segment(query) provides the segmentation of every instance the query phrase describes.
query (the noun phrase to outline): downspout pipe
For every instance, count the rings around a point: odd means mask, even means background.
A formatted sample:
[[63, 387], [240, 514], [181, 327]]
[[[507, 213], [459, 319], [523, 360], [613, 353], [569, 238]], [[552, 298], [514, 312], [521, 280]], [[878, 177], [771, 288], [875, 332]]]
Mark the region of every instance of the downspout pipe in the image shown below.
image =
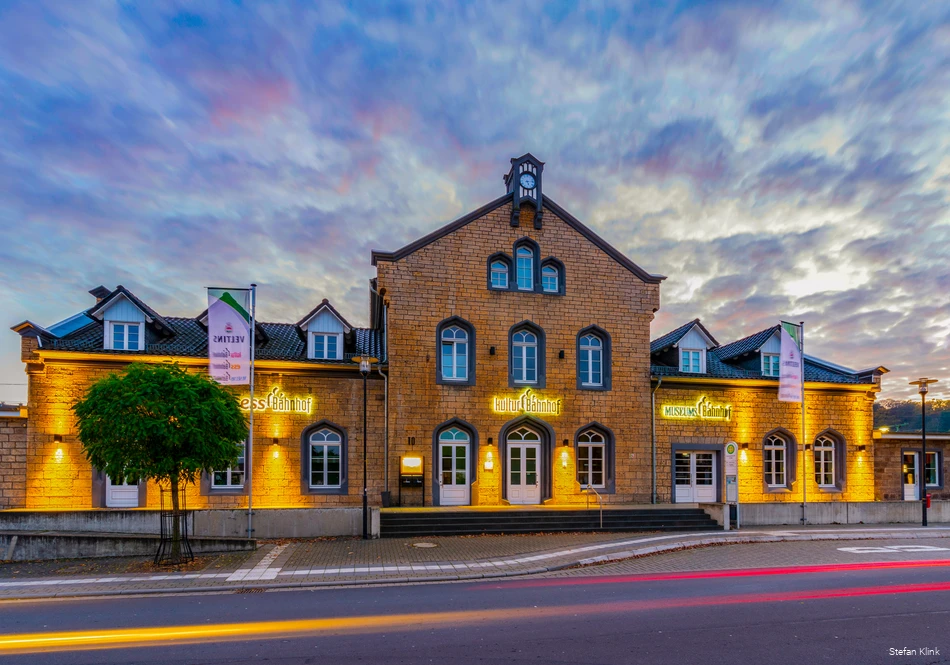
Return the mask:
[[[385, 426], [384, 435], [384, 491], [389, 492], [389, 407], [388, 380], [388, 369], [386, 374], [384, 374], [381, 367], [382, 363], [377, 363], [377, 370], [384, 381], [384, 422]], [[384, 331], [383, 348], [383, 355], [388, 365], [388, 330], [387, 321], [388, 307], [383, 303], [383, 327]]]
[[656, 400], [655, 396], [662, 383], [662, 377], [655, 377], [651, 376], [651, 379], [657, 380], [657, 385], [651, 392], [651, 416], [652, 438], [652, 455], [651, 474], [652, 478], [651, 491], [651, 504], [657, 504], [657, 446], [656, 423], [656, 410], [655, 406]]

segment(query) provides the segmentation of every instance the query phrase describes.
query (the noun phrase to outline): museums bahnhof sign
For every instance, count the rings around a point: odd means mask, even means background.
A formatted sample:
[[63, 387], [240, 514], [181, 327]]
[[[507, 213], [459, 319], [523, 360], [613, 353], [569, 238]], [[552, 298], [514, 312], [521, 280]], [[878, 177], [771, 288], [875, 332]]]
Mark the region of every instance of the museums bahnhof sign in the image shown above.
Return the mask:
[[701, 420], [730, 421], [732, 413], [732, 404], [717, 404], [707, 401], [706, 396], [702, 396], [694, 405], [672, 405], [666, 404], [662, 405], [661, 415], [665, 418], [674, 419]]

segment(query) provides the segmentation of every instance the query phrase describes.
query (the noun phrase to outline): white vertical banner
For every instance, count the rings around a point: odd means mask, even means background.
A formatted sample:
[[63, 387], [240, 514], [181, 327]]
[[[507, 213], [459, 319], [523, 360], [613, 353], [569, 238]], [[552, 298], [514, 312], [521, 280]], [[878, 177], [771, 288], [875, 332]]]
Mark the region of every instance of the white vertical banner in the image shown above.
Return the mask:
[[781, 328], [780, 371], [778, 401], [802, 403], [803, 399], [803, 356], [800, 344], [801, 336], [800, 326], [782, 321]]
[[208, 288], [208, 337], [209, 373], [214, 380], [224, 385], [245, 385], [250, 383], [251, 369], [251, 316], [249, 312], [251, 308], [251, 290], [244, 288], [227, 289], [217, 288]]

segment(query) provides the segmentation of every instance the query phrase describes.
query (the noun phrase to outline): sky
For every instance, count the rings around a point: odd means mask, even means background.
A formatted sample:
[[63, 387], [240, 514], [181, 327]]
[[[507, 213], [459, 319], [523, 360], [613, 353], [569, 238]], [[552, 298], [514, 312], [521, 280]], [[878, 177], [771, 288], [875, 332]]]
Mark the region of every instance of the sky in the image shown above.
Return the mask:
[[[445, 2], [50, 2], [9, 0], [0, 4], [0, 307], [5, 327], [27, 319], [46, 327], [94, 304], [89, 288], [123, 284], [164, 316], [195, 316], [206, 307], [205, 286], [259, 283], [259, 319], [295, 322], [326, 296], [355, 325], [367, 325], [371, 249], [392, 250], [502, 195], [509, 158], [530, 152], [545, 162], [545, 192], [651, 273], [665, 274], [653, 337], [698, 316], [723, 344], [784, 320], [805, 321], [806, 352], [852, 368], [886, 366], [883, 397], [911, 396], [907, 381], [925, 375], [941, 378], [931, 395], [950, 395], [950, 8], [942, 2], [877, 3], [834, 0], [779, 2]], [[19, 402], [27, 396], [18, 335], [6, 329], [0, 336], [0, 400]]]

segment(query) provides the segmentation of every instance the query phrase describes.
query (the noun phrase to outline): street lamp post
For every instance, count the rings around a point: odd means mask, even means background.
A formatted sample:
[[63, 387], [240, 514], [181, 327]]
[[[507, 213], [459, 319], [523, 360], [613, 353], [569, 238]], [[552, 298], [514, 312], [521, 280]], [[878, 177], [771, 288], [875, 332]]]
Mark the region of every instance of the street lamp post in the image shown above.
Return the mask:
[[364, 540], [369, 539], [368, 528], [368, 500], [367, 477], [367, 379], [370, 372], [372, 363], [379, 362], [376, 358], [365, 356], [358, 356], [353, 358], [353, 361], [359, 363], [359, 370], [363, 380], [363, 428], [362, 426], [363, 464], [362, 515], [362, 537]]
[[925, 403], [929, 385], [938, 381], [937, 379], [921, 378], [916, 381], [910, 382], [910, 385], [917, 385], [919, 393], [921, 397], [921, 408], [922, 428], [921, 432], [922, 440], [920, 471], [920, 497], [922, 508], [922, 526], [928, 526], [926, 487], [926, 422]]

